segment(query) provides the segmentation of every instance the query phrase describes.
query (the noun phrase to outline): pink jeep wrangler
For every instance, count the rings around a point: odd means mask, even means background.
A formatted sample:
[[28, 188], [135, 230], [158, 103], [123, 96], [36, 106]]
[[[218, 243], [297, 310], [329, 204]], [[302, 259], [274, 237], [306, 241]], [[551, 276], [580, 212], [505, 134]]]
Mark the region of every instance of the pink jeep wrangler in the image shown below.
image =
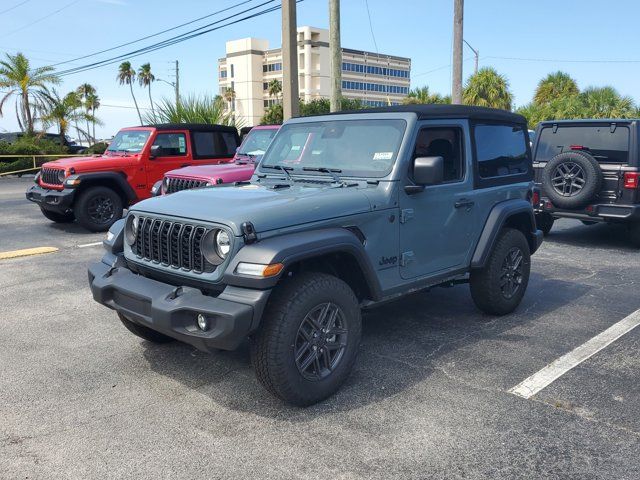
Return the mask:
[[230, 163], [214, 165], [190, 166], [165, 172], [163, 179], [154, 185], [151, 192], [153, 196], [168, 194], [182, 190], [235, 182], [249, 180], [253, 173], [257, 164], [280, 127], [279, 125], [254, 126], [245, 137]]

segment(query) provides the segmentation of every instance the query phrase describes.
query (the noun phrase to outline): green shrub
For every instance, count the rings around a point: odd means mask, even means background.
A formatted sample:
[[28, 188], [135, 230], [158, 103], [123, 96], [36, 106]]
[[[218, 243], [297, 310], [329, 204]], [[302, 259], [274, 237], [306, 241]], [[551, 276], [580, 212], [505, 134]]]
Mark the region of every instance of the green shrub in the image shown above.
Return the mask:
[[[68, 153], [66, 148], [48, 140], [32, 136], [22, 136], [14, 142], [10, 144], [0, 140], [0, 155], [12, 155], [12, 157], [0, 157], [0, 173], [28, 169], [33, 167], [33, 160], [31, 155], [62, 154]], [[43, 159], [36, 159], [38, 164], [41, 164]]]
[[85, 153], [88, 155], [93, 154], [103, 154], [108, 146], [108, 143], [104, 142], [99, 142], [93, 145], [92, 145], [87, 149]]

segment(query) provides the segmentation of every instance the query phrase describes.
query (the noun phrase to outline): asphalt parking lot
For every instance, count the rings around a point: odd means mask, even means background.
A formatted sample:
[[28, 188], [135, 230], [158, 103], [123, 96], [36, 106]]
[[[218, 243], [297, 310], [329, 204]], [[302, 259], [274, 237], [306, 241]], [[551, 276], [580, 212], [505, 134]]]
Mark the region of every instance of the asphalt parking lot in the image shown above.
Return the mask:
[[0, 260], [0, 478], [435, 478], [589, 478], [640, 479], [640, 328], [633, 329], [529, 398], [513, 395], [511, 388], [639, 309], [640, 253], [626, 244], [625, 229], [560, 221], [532, 261], [532, 279], [521, 307], [513, 314], [500, 318], [484, 316], [475, 309], [466, 286], [433, 289], [364, 314], [363, 340], [354, 373], [335, 397], [305, 410], [285, 406], [263, 390], [253, 375], [246, 346], [235, 352], [203, 353], [181, 344], [153, 345], [132, 336], [118, 321], [114, 312], [94, 303], [87, 285], [86, 264], [101, 257], [100, 234], [85, 233], [76, 225], [56, 225], [46, 220], [23, 196], [31, 179], [0, 179], [0, 252], [43, 246], [58, 247], [55, 253]]

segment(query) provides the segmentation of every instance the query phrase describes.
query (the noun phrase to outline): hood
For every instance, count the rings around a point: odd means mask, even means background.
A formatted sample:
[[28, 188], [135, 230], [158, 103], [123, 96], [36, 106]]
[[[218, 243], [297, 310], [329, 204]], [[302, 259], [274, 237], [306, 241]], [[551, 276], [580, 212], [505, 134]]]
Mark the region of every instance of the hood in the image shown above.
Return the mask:
[[240, 226], [245, 222], [252, 222], [258, 233], [280, 229], [304, 223], [309, 223], [371, 211], [371, 204], [365, 191], [368, 187], [338, 187], [329, 185], [321, 186], [311, 184], [297, 183], [288, 188], [275, 188], [254, 184], [235, 186], [221, 186], [181, 191], [173, 194], [149, 199], [136, 204], [131, 210], [174, 217], [180, 217], [227, 225], [233, 229], [236, 236], [241, 234]]
[[112, 169], [116, 166], [125, 166], [137, 163], [138, 159], [138, 155], [117, 156], [115, 155], [102, 155], [100, 156], [72, 157], [56, 159], [56, 160], [44, 163], [42, 167], [49, 168], [67, 169], [73, 167], [77, 173], [85, 172], [91, 170], [108, 169]]
[[[255, 168], [255, 164], [241, 164], [230, 163], [226, 164], [194, 166], [185, 167], [167, 172], [164, 176], [174, 178], [186, 178], [193, 179], [214, 180], [221, 177], [226, 184], [232, 181], [240, 181], [240, 179], [234, 179], [238, 175], [245, 174], [242, 179], [247, 180], [251, 177]], [[235, 177], [233, 180], [226, 180], [231, 177]]]

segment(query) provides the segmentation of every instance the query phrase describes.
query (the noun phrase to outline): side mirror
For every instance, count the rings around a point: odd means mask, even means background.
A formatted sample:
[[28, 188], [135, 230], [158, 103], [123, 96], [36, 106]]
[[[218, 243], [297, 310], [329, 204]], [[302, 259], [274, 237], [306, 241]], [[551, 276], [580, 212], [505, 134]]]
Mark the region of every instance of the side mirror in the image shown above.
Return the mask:
[[150, 149], [150, 156], [149, 154], [150, 159], [153, 159], [162, 155], [162, 146], [158, 145], [152, 145]]
[[413, 178], [417, 185], [409, 185], [404, 189], [409, 193], [415, 193], [424, 189], [424, 186], [431, 185], [436, 185], [442, 183], [444, 179], [444, 174], [443, 157], [439, 156], [433, 156], [431, 157], [421, 157], [415, 158], [413, 166]]

